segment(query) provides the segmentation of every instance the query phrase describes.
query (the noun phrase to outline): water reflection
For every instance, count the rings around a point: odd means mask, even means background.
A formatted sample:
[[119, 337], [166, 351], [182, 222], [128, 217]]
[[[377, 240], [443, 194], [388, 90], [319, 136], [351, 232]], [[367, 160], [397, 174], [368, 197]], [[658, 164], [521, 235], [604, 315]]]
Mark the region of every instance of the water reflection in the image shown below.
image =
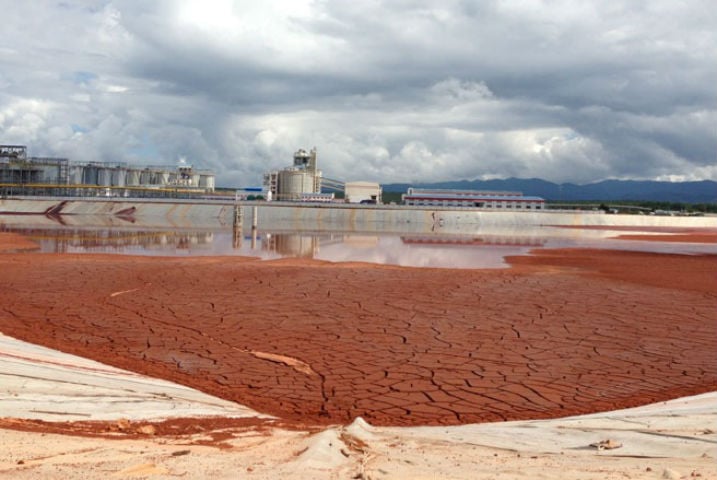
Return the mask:
[[135, 253], [143, 251], [154, 252], [166, 252], [170, 250], [187, 251], [212, 243], [214, 239], [213, 232], [140, 231], [110, 229], [46, 228], [15, 228], [0, 224], [0, 231], [18, 233], [30, 239], [39, 245], [39, 250], [44, 253]]
[[564, 229], [544, 227], [488, 229], [484, 234], [463, 235], [387, 233], [383, 234], [352, 232], [309, 232], [254, 228], [246, 230], [229, 228], [206, 230], [168, 228], [158, 229], [99, 225], [82, 227], [53, 224], [29, 225], [27, 219], [13, 224], [12, 220], [0, 218], [0, 231], [19, 233], [36, 242], [41, 252], [62, 253], [98, 253], [163, 256], [236, 255], [273, 259], [288, 257], [316, 259], [334, 262], [363, 262], [404, 266], [454, 268], [500, 268], [506, 266], [505, 257], [529, 254], [531, 250], [542, 248], [573, 247], [609, 248], [686, 253], [709, 253], [715, 248], [711, 245], [677, 244], [626, 241], [606, 238], [616, 233], [607, 231]]

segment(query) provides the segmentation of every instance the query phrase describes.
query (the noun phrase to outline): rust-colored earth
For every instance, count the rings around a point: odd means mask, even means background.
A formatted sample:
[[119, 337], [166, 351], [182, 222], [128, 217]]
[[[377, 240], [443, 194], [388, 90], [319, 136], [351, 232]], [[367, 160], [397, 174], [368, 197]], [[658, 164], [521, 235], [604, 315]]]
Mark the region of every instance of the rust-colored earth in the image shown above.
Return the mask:
[[626, 234], [617, 236], [618, 239], [630, 240], [649, 241], [689, 243], [708, 243], [717, 244], [717, 233], [688, 233], [686, 234], [672, 234], [660, 235], [638, 234]]
[[24, 236], [15, 233], [7, 232], [0, 232], [0, 253], [5, 252], [18, 252], [36, 250], [40, 249], [38, 245]]
[[159, 258], [95, 255], [1, 254], [0, 264], [0, 331], [8, 335], [141, 373], [172, 380], [279, 417], [283, 421], [311, 424], [345, 423], [360, 415], [373, 424], [394, 425], [456, 424], [500, 420], [546, 418], [621, 408], [717, 389], [717, 257], [592, 250], [541, 250], [535, 256], [511, 258], [512, 268], [503, 270], [418, 269], [355, 264], [334, 264], [303, 260], [260, 261], [234, 258]]
[[[613, 231], [636, 232], [618, 235], [614, 238], [625, 240], [631, 240], [661, 242], [686, 243], [713, 243], [717, 244], [717, 229], [706, 227], [696, 228], [680, 227], [610, 226], [569, 226], [563, 225], [556, 227], [567, 229], [590, 230], [606, 230]], [[652, 232], [660, 235], [652, 234], [644, 232]]]

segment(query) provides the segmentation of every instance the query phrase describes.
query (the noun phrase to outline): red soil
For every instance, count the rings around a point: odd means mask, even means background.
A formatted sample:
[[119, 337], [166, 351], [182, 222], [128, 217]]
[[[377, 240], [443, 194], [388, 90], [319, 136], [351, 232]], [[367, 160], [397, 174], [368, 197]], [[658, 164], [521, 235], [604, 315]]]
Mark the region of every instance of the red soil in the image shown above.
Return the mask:
[[630, 234], [617, 236], [617, 239], [647, 241], [669, 242], [690, 243], [712, 243], [717, 244], [717, 233], [691, 233], [689, 234], [650, 235]]
[[513, 268], [504, 270], [415, 269], [354, 264], [332, 264], [302, 260], [265, 262], [233, 258], [160, 258], [83, 255], [0, 254], [0, 330], [7, 335], [149, 375], [172, 380], [245, 405], [288, 421], [312, 424], [345, 423], [360, 415], [375, 424], [424, 425], [554, 417], [623, 408], [717, 389], [717, 257], [589, 250], [541, 250], [537, 256], [512, 258]]
[[[0, 418], [0, 428], [29, 432], [61, 434], [83, 437], [99, 437], [120, 440], [145, 438], [155, 436], [182, 440], [182, 445], [203, 445], [232, 448], [226, 441], [244, 435], [249, 430], [253, 435], [260, 434], [270, 435], [273, 429], [311, 431], [317, 428], [304, 425], [254, 417], [238, 418], [216, 417], [204, 417], [200, 418], [176, 418], [155, 422], [121, 420], [113, 421], [89, 421], [51, 422], [36, 420]], [[189, 452], [180, 450], [172, 455], [181, 455]], [[194, 437], [198, 434], [202, 435], [198, 438]]]
[[[614, 238], [629, 240], [689, 243], [717, 243], [717, 231], [713, 228], [660, 227], [612, 226], [556, 226], [560, 228], [587, 230], [619, 231], [632, 232], [637, 233], [619, 235]], [[645, 234], [644, 232], [650, 232], [659, 233], [660, 235]]]
[[23, 236], [15, 233], [5, 232], [0, 232], [0, 252], [16, 252], [34, 250], [40, 249], [37, 244]]

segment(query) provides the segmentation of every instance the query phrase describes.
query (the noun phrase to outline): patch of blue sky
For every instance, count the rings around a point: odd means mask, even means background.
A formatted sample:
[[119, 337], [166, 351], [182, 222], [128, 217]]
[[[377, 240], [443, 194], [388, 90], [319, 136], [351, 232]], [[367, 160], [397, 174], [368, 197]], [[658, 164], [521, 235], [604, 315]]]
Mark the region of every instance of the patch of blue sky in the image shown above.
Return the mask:
[[75, 71], [72, 76], [72, 80], [75, 84], [80, 85], [89, 85], [90, 83], [98, 78], [98, 75], [92, 72], [84, 71]]

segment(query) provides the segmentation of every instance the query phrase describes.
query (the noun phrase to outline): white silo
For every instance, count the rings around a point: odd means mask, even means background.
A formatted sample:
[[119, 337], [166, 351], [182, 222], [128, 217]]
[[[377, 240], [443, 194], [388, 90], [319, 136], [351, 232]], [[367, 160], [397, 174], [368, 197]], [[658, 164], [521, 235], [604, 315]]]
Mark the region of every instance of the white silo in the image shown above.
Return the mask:
[[81, 165], [71, 165], [69, 169], [69, 173], [68, 177], [69, 179], [69, 184], [73, 185], [77, 185], [83, 183], [83, 173], [84, 167]]
[[140, 183], [140, 171], [135, 168], [130, 168], [127, 170], [126, 181], [126, 186], [138, 186]]
[[204, 172], [200, 175], [199, 182], [199, 187], [207, 191], [214, 191], [215, 187], [215, 177], [213, 174]]
[[112, 182], [112, 169], [106, 166], [98, 167], [98, 176], [97, 185], [104, 186], [111, 186]]
[[83, 167], [82, 183], [86, 185], [98, 185], [98, 167], [94, 165], [87, 165]]
[[127, 169], [120, 167], [118, 167], [113, 170], [112, 175], [112, 186], [124, 187], [126, 185]]
[[297, 200], [301, 198], [301, 194], [306, 193], [316, 193], [314, 189], [315, 182], [313, 173], [302, 169], [286, 169], [279, 172], [279, 186], [278, 199], [283, 200]]

